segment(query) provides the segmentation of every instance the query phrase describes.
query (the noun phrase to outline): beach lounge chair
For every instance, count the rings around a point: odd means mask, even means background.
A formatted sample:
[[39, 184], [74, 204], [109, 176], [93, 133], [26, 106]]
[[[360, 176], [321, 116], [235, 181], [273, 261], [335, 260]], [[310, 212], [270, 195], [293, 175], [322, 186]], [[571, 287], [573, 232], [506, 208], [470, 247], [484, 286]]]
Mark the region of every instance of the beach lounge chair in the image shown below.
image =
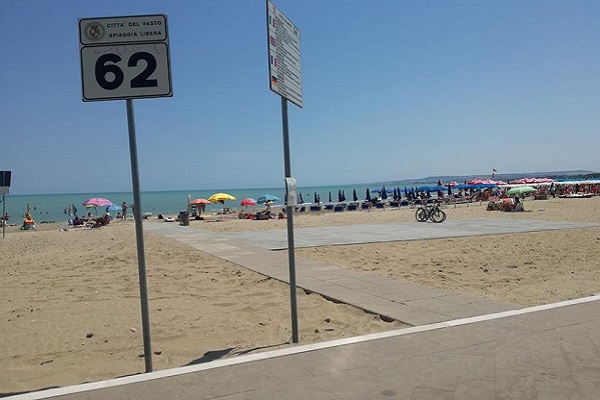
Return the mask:
[[310, 207], [310, 211], [316, 211], [320, 212], [321, 210], [321, 205], [311, 205]]
[[358, 203], [350, 203], [349, 205], [348, 203], [347, 209], [348, 211], [352, 211], [357, 210], [358, 206]]
[[341, 212], [345, 210], [346, 206], [345, 204], [336, 204], [334, 207], [334, 212]]

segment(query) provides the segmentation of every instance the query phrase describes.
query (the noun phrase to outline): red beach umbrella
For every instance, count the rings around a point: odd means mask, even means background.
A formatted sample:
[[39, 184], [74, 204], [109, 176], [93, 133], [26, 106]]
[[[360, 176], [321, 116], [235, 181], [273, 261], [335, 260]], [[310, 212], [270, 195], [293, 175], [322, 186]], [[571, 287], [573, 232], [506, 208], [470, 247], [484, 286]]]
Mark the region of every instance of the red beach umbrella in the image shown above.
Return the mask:
[[246, 198], [241, 201], [240, 205], [244, 207], [253, 206], [257, 205], [256, 204], [256, 200], [252, 198]]

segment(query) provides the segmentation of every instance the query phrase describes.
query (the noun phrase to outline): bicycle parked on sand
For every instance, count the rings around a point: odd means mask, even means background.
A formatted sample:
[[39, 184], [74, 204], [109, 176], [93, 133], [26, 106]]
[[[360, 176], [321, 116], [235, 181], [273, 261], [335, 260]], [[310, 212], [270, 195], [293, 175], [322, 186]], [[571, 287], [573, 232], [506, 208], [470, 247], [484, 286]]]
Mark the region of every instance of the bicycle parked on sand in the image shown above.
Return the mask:
[[415, 216], [417, 221], [422, 222], [426, 222], [428, 219], [435, 223], [443, 223], [446, 219], [446, 214], [440, 207], [438, 203], [432, 203], [434, 204], [429, 204], [425, 206], [419, 207], [416, 211]]

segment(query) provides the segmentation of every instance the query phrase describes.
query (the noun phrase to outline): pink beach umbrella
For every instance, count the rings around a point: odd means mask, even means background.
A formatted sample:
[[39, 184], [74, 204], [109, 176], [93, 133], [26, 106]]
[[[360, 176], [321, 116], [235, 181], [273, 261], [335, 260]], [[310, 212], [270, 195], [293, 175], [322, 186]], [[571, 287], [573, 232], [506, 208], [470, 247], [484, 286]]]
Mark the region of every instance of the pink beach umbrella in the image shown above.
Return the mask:
[[188, 203], [189, 206], [207, 204], [211, 204], [209, 203], [211, 202], [206, 199], [202, 198], [198, 198], [198, 199], [193, 200]]
[[110, 200], [103, 198], [91, 198], [83, 202], [83, 206], [88, 207], [107, 207], [113, 205], [113, 204]]

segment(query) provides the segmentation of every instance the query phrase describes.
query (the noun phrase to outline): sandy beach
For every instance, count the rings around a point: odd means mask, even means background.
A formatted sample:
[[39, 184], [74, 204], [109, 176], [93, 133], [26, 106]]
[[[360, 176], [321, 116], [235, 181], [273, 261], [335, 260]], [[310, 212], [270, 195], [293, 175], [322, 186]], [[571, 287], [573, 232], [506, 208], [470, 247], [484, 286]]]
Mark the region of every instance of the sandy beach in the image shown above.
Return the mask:
[[[116, 222], [99, 229], [62, 229], [57, 224], [39, 225], [35, 231], [19, 231], [17, 227], [9, 227], [5, 238], [0, 241], [2, 286], [0, 307], [1, 329], [5, 350], [0, 357], [0, 394], [4, 394], [94, 381], [143, 372], [144, 366], [135, 238], [133, 221]], [[296, 257], [320, 260], [346, 268], [358, 269], [383, 276], [526, 305], [536, 305], [585, 296], [600, 292], [597, 254], [600, 247], [600, 228], [463, 238], [296, 249]], [[146, 232], [145, 239], [154, 366], [157, 370], [286, 345], [290, 341], [289, 290], [287, 285], [158, 235]], [[315, 294], [308, 295], [298, 290], [300, 338], [302, 344], [401, 328], [401, 322], [389, 323], [353, 307], [333, 303]], [[600, 222], [600, 197], [588, 199], [551, 199], [525, 202], [526, 213], [487, 212], [485, 202], [445, 207], [449, 219], [472, 219], [491, 218]], [[337, 225], [414, 222], [414, 208], [388, 208], [336, 213], [295, 213], [295, 228]], [[286, 220], [239, 220], [235, 214], [205, 216], [205, 221], [190, 221], [190, 227], [220, 232], [285, 228]], [[164, 223], [156, 219], [144, 223]]]

